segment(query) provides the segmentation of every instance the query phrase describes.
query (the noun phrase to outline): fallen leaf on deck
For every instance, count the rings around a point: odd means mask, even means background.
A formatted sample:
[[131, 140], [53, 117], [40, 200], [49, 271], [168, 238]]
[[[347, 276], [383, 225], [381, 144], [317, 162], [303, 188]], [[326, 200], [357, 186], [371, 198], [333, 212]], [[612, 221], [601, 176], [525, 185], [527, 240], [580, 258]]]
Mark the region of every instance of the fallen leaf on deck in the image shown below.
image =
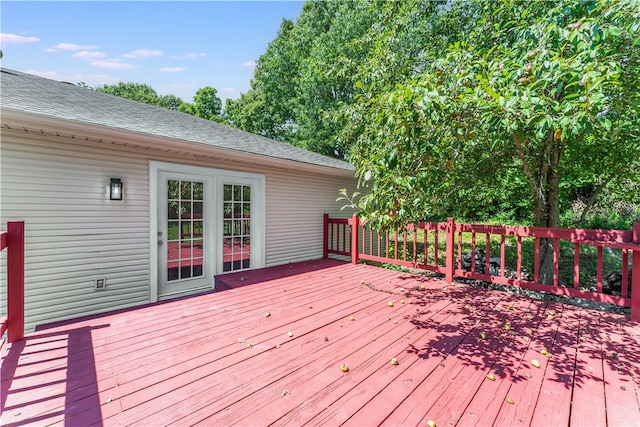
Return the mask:
[[537, 368], [540, 368], [540, 364], [538, 360], [536, 359], [532, 359], [531, 361], [531, 365]]

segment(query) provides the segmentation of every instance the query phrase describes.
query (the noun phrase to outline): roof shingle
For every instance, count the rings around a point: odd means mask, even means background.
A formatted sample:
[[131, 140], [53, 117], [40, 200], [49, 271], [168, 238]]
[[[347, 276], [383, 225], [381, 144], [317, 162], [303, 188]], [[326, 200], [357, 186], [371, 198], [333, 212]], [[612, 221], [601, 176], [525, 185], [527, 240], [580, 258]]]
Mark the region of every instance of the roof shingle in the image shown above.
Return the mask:
[[0, 105], [5, 109], [37, 114], [81, 123], [97, 125], [148, 135], [168, 138], [280, 159], [343, 170], [354, 170], [354, 166], [344, 161], [301, 149], [297, 147], [183, 113], [122, 98], [74, 85], [2, 68], [0, 85], [1, 91]]

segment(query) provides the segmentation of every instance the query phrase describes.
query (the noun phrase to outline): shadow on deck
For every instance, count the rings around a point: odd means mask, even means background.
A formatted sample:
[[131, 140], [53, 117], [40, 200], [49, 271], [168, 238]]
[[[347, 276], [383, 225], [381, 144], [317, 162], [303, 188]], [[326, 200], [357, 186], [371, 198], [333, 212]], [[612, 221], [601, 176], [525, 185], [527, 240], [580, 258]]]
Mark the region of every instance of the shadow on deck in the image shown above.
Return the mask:
[[[217, 276], [217, 288], [225, 290], [43, 327], [5, 349], [2, 364], [2, 424], [129, 425], [264, 425], [269, 424], [288, 425], [423, 425], [431, 419], [438, 425], [640, 425], [638, 392], [640, 384], [640, 325], [620, 316], [397, 272], [364, 265], [353, 265], [333, 260], [321, 260]], [[341, 372], [342, 363], [348, 365], [348, 372]]]

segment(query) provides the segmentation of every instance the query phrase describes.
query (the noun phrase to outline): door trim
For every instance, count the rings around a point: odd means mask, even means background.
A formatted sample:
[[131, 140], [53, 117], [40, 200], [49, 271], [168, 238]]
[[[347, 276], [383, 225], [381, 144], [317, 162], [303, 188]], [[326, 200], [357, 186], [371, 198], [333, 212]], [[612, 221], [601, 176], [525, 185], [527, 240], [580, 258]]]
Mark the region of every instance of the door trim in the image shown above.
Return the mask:
[[[158, 289], [158, 253], [157, 248], [159, 188], [159, 172], [170, 172], [209, 176], [212, 180], [213, 196], [215, 195], [214, 208], [216, 212], [222, 209], [220, 203], [222, 191], [222, 185], [226, 182], [237, 180], [241, 182], [252, 182], [256, 187], [258, 193], [254, 199], [252, 194], [252, 205], [253, 215], [256, 220], [252, 225], [258, 228], [252, 236], [252, 268], [261, 268], [265, 266], [265, 247], [266, 223], [265, 218], [266, 212], [265, 175], [220, 169], [174, 163], [151, 160], [149, 164], [149, 258], [150, 266], [149, 270], [150, 290], [149, 298], [150, 302], [157, 302], [159, 298]], [[221, 217], [215, 216], [213, 220], [215, 247], [214, 251], [216, 258], [212, 264], [214, 269], [213, 276], [223, 272], [217, 270], [221, 264], [222, 256], [222, 233], [218, 223], [222, 223]]]

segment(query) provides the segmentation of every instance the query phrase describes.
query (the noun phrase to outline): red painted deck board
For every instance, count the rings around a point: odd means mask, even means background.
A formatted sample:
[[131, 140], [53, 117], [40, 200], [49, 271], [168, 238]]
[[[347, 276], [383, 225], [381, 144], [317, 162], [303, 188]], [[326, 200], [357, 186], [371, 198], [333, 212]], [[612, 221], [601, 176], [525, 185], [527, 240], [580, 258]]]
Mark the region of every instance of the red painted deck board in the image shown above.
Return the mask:
[[[44, 326], [21, 341], [3, 346], [1, 389], [2, 425], [303, 425], [423, 425], [431, 419], [438, 425], [640, 425], [639, 393], [640, 367], [640, 325], [620, 316], [516, 296], [364, 265], [353, 265], [333, 260], [322, 260], [219, 276], [216, 292]], [[539, 370], [530, 366], [533, 356], [541, 362]], [[543, 348], [553, 352], [550, 360], [539, 353]], [[342, 362], [350, 365], [347, 374], [339, 370]], [[496, 381], [486, 380], [486, 373], [495, 372]], [[390, 365], [391, 357], [399, 358], [399, 366]], [[486, 340], [477, 340], [481, 330], [487, 334]], [[514, 398], [514, 406], [505, 402], [507, 396]]]

